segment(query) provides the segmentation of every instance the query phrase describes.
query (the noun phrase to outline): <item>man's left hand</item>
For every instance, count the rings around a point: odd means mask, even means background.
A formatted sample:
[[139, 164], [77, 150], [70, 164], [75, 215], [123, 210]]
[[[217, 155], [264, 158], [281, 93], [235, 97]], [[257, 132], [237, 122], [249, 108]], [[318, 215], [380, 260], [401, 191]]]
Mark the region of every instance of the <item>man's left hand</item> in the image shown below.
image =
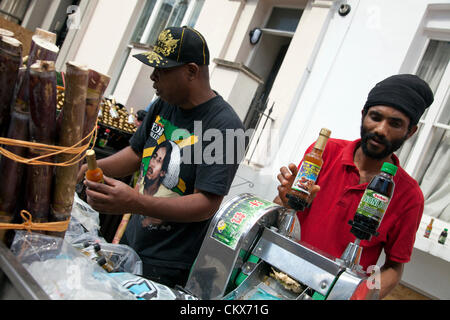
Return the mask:
[[126, 184], [120, 181], [104, 176], [104, 183], [98, 183], [87, 180], [83, 181], [87, 188], [86, 190], [87, 200], [88, 204], [95, 210], [102, 213], [111, 214], [116, 214], [118, 215], [126, 213], [131, 213], [131, 209], [135, 203], [138, 191], [132, 188]]

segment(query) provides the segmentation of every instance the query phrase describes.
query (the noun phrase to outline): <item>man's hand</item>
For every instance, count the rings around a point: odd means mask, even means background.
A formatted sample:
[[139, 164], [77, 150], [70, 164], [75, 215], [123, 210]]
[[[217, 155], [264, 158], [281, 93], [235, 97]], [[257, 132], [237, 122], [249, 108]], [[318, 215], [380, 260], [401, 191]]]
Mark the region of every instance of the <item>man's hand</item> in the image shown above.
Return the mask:
[[123, 214], [132, 212], [131, 210], [136, 203], [136, 199], [139, 192], [126, 184], [120, 181], [104, 176], [104, 184], [100, 183], [96, 183], [88, 180], [85, 180], [87, 200], [88, 204], [94, 209], [102, 213], [113, 214]]
[[[282, 167], [279, 174], [278, 174], [277, 178], [280, 183], [278, 187], [278, 195], [275, 199], [274, 202], [284, 206], [285, 207], [289, 208], [288, 201], [286, 195], [290, 190], [298, 172], [297, 166], [292, 163], [287, 167]], [[315, 197], [320, 188], [318, 185], [314, 185], [310, 191], [310, 194], [307, 201], [310, 204]]]

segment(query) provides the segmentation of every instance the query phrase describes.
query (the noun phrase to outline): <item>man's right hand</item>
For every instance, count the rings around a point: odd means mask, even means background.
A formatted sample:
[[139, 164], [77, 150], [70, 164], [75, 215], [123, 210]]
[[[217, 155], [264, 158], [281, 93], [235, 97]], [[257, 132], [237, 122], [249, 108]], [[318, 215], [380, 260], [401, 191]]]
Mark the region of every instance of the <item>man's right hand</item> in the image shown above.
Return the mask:
[[[284, 206], [285, 207], [290, 208], [288, 204], [288, 200], [286, 195], [290, 190], [298, 172], [297, 166], [292, 163], [287, 167], [282, 167], [277, 177], [280, 183], [278, 187], [278, 195], [275, 199], [274, 202]], [[320, 188], [318, 185], [314, 185], [310, 191], [310, 194], [307, 201], [310, 204], [315, 197]]]
[[286, 197], [287, 192], [289, 191], [294, 181], [297, 174], [297, 167], [295, 164], [291, 163], [288, 167], [283, 167], [280, 169], [280, 173], [278, 174], [277, 178], [280, 183], [280, 184], [277, 189], [278, 189], [278, 196], [275, 200], [275, 202], [285, 207], [289, 207], [288, 204], [288, 200]]

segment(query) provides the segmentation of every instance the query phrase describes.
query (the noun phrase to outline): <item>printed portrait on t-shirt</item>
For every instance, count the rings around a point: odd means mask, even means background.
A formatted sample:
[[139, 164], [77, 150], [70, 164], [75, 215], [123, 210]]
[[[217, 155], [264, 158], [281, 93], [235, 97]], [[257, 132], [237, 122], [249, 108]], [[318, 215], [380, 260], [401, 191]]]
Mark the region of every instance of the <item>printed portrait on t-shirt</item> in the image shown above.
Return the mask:
[[[154, 196], [157, 197], [172, 197], [179, 196], [178, 194], [170, 190], [178, 184], [179, 176], [179, 170], [181, 158], [180, 155], [180, 150], [177, 144], [169, 140], [165, 140], [153, 148], [151, 148], [146, 152], [141, 165], [141, 170], [140, 177], [137, 184], [137, 188], [141, 194]], [[170, 230], [170, 225], [158, 219], [141, 216], [141, 225], [145, 228], [163, 230]], [[152, 153], [148, 152], [152, 149]]]

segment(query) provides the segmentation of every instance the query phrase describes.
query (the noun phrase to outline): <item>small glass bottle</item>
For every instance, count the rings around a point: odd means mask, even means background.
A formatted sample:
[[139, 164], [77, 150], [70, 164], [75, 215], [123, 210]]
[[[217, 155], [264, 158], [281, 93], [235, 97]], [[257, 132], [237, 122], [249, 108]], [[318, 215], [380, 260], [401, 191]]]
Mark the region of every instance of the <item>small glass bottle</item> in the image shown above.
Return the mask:
[[286, 196], [288, 199], [288, 204], [292, 209], [299, 210], [304, 210], [308, 204], [307, 200], [310, 194], [311, 189], [314, 185], [317, 179], [323, 163], [322, 155], [331, 133], [330, 129], [323, 128], [320, 132], [319, 137], [311, 151], [304, 156], [297, 175], [290, 190], [288, 192]]
[[86, 152], [86, 156], [88, 169], [85, 174], [85, 176], [87, 180], [99, 183], [103, 183], [104, 182], [102, 169], [98, 167], [96, 159], [95, 151], [93, 150], [89, 150]]
[[97, 260], [96, 258], [97, 264], [98, 264], [104, 269], [109, 272], [113, 272], [114, 271], [114, 267], [110, 260], [109, 260], [101, 249], [101, 248], [100, 244], [96, 243], [95, 245], [94, 243], [94, 250], [97, 256]]
[[110, 129], [106, 129], [102, 135], [100, 137], [98, 141], [98, 145], [99, 147], [103, 148], [107, 145], [110, 133]]
[[425, 238], [429, 238], [432, 230], [432, 226], [434, 221], [434, 218], [432, 218], [430, 222], [426, 228], [424, 235]]
[[442, 232], [438, 240], [439, 243], [444, 245], [448, 234], [448, 230], [446, 227]]

